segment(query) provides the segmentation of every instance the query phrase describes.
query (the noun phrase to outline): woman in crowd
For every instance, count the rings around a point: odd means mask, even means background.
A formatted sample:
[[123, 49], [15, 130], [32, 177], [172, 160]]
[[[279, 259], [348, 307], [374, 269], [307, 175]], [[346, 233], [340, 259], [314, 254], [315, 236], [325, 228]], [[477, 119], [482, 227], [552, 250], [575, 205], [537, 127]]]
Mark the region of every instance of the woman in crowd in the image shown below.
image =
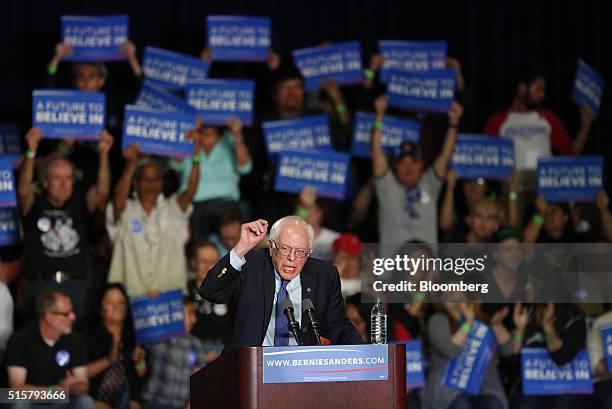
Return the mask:
[[90, 383], [90, 394], [96, 402], [96, 408], [100, 409], [115, 408], [124, 409], [128, 408], [135, 409], [141, 407], [138, 403], [140, 392], [140, 379], [144, 374], [145, 369], [144, 358], [144, 351], [136, 345], [127, 294], [121, 284], [108, 284], [102, 294], [100, 313], [101, 319], [99, 325], [87, 329], [84, 334], [87, 343], [90, 361], [87, 367]]
[[[453, 295], [447, 294], [443, 296], [444, 303], [441, 307], [441, 312], [432, 315], [428, 323], [427, 334], [430, 346], [430, 367], [426, 383], [423, 400], [425, 408], [438, 409], [500, 409], [509, 407], [497, 368], [495, 356], [489, 360], [478, 394], [471, 395], [441, 384], [441, 379], [449, 361], [460, 356], [475, 320], [479, 314], [479, 304], [468, 304], [465, 296], [459, 292]], [[492, 328], [502, 356], [511, 355], [513, 351], [513, 344], [510, 334], [501, 326], [502, 313], [495, 315], [491, 320]]]

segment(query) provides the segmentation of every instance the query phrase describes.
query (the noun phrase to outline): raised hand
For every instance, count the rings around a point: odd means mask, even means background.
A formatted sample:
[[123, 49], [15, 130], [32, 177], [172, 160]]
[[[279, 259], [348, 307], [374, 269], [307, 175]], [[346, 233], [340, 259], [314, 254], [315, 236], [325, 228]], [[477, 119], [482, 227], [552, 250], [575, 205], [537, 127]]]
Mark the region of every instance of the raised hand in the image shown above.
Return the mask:
[[268, 221], [261, 219], [255, 221], [243, 224], [242, 223], [240, 238], [233, 250], [239, 257], [243, 257], [247, 253], [253, 248], [263, 241], [268, 230]]
[[98, 149], [100, 154], [103, 155], [108, 155], [109, 152], [112, 147], [114, 140], [113, 136], [107, 131], [105, 130], [104, 129], [100, 135], [100, 139], [98, 145]]
[[386, 113], [388, 105], [388, 96], [386, 95], [381, 95], [375, 99], [374, 104], [375, 111], [377, 115], [383, 115]]
[[448, 114], [449, 118], [449, 122], [450, 124], [455, 126], [459, 124], [460, 119], [463, 114], [463, 108], [458, 102], [454, 101]]
[[529, 315], [527, 308], [523, 308], [521, 303], [515, 303], [513, 310], [513, 321], [516, 327], [519, 332], [524, 332], [525, 329], [528, 323]]
[[125, 160], [129, 163], [134, 163], [139, 159], [140, 153], [139, 146], [136, 144], [129, 144], [123, 151], [123, 156]]
[[26, 133], [25, 137], [27, 144], [27, 149], [32, 152], [36, 152], [37, 149], [39, 144], [43, 137], [42, 132], [39, 128], [35, 127], [33, 127]]

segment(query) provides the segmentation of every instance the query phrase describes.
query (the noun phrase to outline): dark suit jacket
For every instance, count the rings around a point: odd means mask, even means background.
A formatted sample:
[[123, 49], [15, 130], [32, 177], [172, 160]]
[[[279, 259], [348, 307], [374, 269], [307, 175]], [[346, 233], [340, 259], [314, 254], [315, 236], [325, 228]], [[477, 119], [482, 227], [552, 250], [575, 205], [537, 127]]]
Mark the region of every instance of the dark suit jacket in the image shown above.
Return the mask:
[[[199, 291], [202, 297], [213, 303], [227, 303], [232, 305], [232, 326], [228, 346], [261, 346], [273, 312], [273, 303], [275, 292], [275, 274], [273, 264], [267, 249], [250, 251], [245, 257], [246, 263], [240, 272], [231, 267], [229, 253], [218, 262], [208, 273]], [[339, 274], [337, 270], [332, 264], [310, 257], [306, 262], [300, 275], [302, 291], [302, 299], [311, 298], [316, 311], [316, 319], [320, 327], [320, 335], [328, 339], [334, 344], [363, 344], [361, 336], [345, 316], [344, 302], [341, 296]], [[303, 329], [305, 321], [303, 316], [301, 325]]]

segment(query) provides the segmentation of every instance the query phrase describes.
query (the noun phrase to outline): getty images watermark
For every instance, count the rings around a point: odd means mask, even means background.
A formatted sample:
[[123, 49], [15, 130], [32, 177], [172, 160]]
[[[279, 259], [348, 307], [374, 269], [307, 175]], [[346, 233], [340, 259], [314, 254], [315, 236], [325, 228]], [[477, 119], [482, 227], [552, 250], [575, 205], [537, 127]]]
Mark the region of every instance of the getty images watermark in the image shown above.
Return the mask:
[[607, 243], [569, 244], [524, 244], [514, 240], [500, 243], [472, 244], [449, 244], [431, 245], [413, 242], [396, 245], [365, 244], [360, 261], [362, 302], [368, 302], [381, 294], [387, 302], [407, 303], [415, 301], [434, 302], [463, 302], [502, 303], [525, 302], [532, 303], [555, 302], [559, 303], [580, 302], [612, 302], [612, 245]]

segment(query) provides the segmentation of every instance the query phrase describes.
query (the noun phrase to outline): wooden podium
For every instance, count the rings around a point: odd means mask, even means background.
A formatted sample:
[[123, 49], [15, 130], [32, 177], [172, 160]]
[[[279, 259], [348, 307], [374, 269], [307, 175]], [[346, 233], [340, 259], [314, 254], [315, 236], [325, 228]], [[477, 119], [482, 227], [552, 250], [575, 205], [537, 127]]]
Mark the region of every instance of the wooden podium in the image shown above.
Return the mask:
[[244, 347], [226, 348], [220, 357], [193, 375], [190, 382], [191, 392], [191, 408], [196, 409], [322, 409], [330, 408], [339, 409], [345, 408], [356, 409], [405, 409], [406, 392], [405, 345], [388, 345], [388, 380], [374, 381], [320, 382], [270, 384], [263, 384], [263, 347]]

